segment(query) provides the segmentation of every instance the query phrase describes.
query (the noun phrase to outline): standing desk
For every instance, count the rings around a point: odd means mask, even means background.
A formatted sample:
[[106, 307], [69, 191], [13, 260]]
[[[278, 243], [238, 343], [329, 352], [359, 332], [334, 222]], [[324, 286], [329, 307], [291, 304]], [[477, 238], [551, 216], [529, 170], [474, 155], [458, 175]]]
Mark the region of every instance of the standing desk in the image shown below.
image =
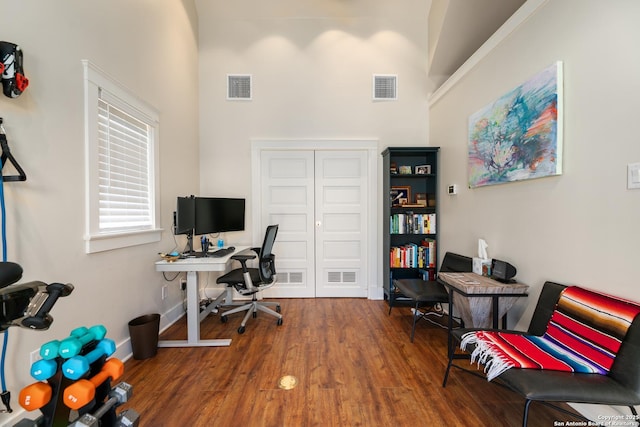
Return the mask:
[[155, 263], [156, 271], [163, 272], [186, 272], [187, 276], [186, 293], [187, 291], [187, 340], [161, 340], [157, 343], [159, 347], [198, 347], [221, 346], [229, 346], [232, 339], [216, 339], [204, 340], [200, 339], [200, 323], [215, 307], [220, 298], [208, 304], [204, 310], [200, 312], [200, 307], [198, 281], [198, 272], [223, 272], [227, 270], [231, 261], [231, 257], [250, 247], [246, 246], [238, 246], [234, 252], [223, 257], [213, 257], [191, 258], [180, 259], [172, 262], [161, 260]]

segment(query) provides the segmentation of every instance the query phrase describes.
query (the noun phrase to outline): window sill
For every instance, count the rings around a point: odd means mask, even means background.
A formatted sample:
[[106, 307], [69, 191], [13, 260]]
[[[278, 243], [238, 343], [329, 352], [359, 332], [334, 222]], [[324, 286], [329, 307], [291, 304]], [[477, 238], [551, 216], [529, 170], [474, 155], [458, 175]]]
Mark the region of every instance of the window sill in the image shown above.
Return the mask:
[[86, 242], [85, 247], [85, 253], [93, 253], [139, 245], [157, 242], [161, 240], [162, 229], [151, 229], [153, 230], [148, 230], [124, 233], [105, 234], [93, 235], [85, 237]]

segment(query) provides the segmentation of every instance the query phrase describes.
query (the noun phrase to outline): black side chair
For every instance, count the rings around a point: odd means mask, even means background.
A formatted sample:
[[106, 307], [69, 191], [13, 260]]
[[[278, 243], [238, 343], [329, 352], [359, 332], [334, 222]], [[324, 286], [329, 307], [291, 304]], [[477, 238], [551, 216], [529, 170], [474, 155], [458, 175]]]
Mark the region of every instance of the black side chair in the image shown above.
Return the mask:
[[[275, 256], [272, 252], [278, 229], [278, 225], [271, 225], [267, 227], [264, 241], [261, 248], [250, 248], [256, 254], [241, 254], [234, 255], [230, 258], [241, 262], [241, 267], [227, 273], [217, 279], [217, 283], [234, 287], [240, 295], [252, 295], [251, 302], [224, 312], [221, 316], [221, 321], [226, 323], [228, 315], [240, 312], [247, 311], [237, 333], [244, 334], [247, 321], [251, 315], [255, 318], [259, 310], [277, 318], [277, 324], [282, 326], [283, 318], [280, 312], [280, 303], [274, 302], [257, 301], [257, 293], [273, 286], [276, 282]], [[255, 259], [257, 254], [258, 260], [258, 268], [247, 268], [247, 261]], [[275, 311], [269, 308], [267, 307], [275, 307]]]
[[[414, 304], [413, 321], [410, 339], [413, 343], [416, 324], [419, 319], [431, 320], [426, 316], [437, 314], [441, 316], [443, 312], [442, 307], [442, 303], [449, 303], [449, 293], [442, 283], [438, 281], [427, 281], [420, 279], [413, 278], [394, 280], [394, 286]], [[439, 271], [442, 272], [472, 272], [472, 258], [449, 252], [448, 252], [445, 255]], [[436, 311], [427, 311], [421, 314], [419, 307], [436, 307]], [[389, 298], [389, 315], [393, 306], [393, 302], [395, 298]]]

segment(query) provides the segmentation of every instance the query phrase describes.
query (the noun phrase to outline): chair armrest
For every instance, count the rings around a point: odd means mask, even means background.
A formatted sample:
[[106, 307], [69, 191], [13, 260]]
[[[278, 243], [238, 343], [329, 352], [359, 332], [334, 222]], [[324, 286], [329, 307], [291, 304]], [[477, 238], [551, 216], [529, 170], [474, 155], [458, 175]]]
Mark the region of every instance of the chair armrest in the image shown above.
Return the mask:
[[256, 258], [256, 255], [250, 254], [238, 254], [236, 255], [231, 255], [230, 259], [238, 261], [241, 263], [241, 267], [243, 271], [243, 272], [247, 272], [248, 270], [246, 263], [248, 261]]
[[235, 254], [237, 255], [233, 255], [229, 258], [242, 262], [245, 262], [249, 260], [257, 258], [256, 257], [256, 255], [250, 254]]

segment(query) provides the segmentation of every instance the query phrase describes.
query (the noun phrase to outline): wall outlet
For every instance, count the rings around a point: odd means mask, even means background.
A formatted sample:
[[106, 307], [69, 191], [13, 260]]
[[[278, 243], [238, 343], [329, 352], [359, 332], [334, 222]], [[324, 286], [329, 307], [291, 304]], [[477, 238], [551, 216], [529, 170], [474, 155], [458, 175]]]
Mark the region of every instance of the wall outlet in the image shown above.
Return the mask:
[[184, 291], [185, 290], [186, 290], [187, 281], [186, 278], [181, 278], [180, 281], [180, 289]]
[[168, 287], [167, 285], [163, 285], [162, 288], [162, 298], [163, 300], [167, 298], [168, 291]]
[[30, 363], [32, 364], [41, 359], [42, 358], [40, 355], [40, 350], [38, 349], [39, 350], [35, 350], [30, 353]]

